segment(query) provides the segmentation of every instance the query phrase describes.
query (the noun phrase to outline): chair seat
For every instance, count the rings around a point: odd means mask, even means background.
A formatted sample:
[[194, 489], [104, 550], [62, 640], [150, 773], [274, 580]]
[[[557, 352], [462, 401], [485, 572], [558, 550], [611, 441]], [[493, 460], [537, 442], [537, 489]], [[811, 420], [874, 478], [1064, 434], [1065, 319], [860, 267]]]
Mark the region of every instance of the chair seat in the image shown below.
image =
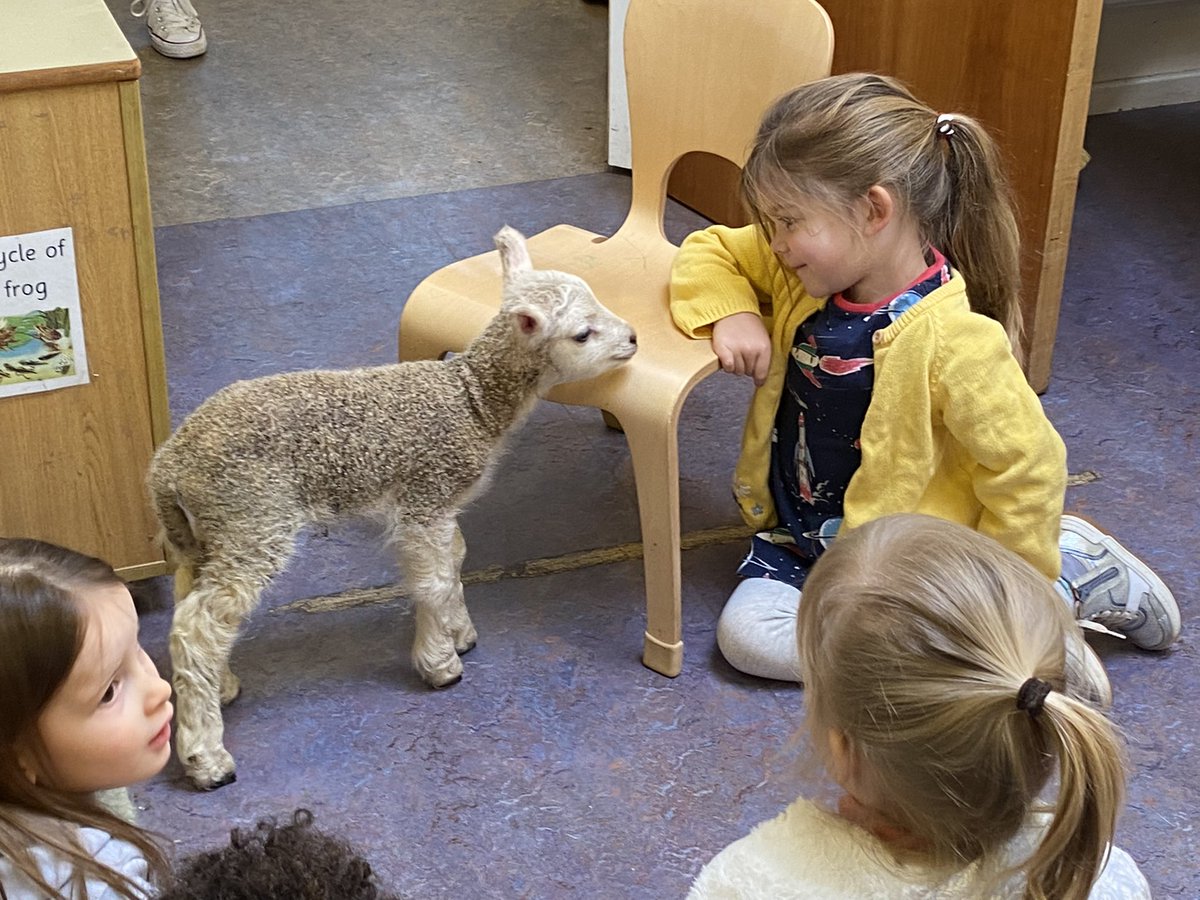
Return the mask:
[[[547, 398], [555, 402], [605, 409], [617, 416], [646, 400], [648, 394], [686, 394], [691, 387], [718, 367], [709, 341], [697, 341], [684, 336], [671, 321], [667, 302], [671, 264], [677, 248], [664, 239], [628, 238], [620, 234], [610, 238], [564, 223], [527, 239], [534, 267], [565, 271], [585, 279], [602, 304], [635, 327], [638, 338], [638, 353], [629, 363], [598, 378], [554, 387]], [[436, 358], [447, 351], [460, 352], [498, 311], [501, 298], [501, 278], [498, 252], [493, 251], [453, 263], [429, 276], [413, 293], [405, 308], [427, 307], [425, 315], [400, 318], [401, 359]], [[454, 311], [454, 317], [430, 316], [428, 307], [439, 303]], [[425, 323], [435, 326], [428, 335], [407, 333]]]

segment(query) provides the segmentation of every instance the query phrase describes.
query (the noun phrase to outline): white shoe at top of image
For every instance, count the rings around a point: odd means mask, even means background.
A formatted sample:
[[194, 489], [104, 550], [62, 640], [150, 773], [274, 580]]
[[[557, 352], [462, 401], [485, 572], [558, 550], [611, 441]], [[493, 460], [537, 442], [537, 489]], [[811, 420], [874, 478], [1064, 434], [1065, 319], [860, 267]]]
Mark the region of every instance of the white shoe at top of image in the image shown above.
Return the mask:
[[152, 45], [162, 55], [177, 59], [194, 57], [203, 54], [207, 48], [207, 39], [197, 13], [190, 0], [134, 0], [129, 11], [136, 17], [145, 17]]

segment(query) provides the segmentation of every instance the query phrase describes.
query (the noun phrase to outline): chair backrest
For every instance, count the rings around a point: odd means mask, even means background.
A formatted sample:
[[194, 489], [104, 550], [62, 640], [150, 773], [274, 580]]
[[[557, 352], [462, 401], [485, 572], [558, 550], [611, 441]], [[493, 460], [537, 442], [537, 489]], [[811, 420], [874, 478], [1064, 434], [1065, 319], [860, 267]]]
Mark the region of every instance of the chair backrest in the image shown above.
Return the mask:
[[709, 152], [742, 166], [762, 115], [771, 102], [792, 87], [830, 75], [834, 35], [828, 15], [814, 0], [631, 0], [625, 23], [624, 46], [630, 125], [633, 191], [630, 213], [621, 230], [657, 228], [660, 235], [669, 174], [677, 159], [691, 151]]

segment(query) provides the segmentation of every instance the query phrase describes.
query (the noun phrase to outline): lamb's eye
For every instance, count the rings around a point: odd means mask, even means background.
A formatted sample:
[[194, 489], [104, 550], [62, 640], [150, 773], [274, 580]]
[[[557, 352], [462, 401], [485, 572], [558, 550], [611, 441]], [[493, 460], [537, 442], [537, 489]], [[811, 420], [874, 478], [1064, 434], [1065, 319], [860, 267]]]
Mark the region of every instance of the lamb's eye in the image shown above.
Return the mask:
[[593, 333], [594, 333], [592, 328], [588, 327], [573, 337], [574, 341], [581, 343], [586, 343]]

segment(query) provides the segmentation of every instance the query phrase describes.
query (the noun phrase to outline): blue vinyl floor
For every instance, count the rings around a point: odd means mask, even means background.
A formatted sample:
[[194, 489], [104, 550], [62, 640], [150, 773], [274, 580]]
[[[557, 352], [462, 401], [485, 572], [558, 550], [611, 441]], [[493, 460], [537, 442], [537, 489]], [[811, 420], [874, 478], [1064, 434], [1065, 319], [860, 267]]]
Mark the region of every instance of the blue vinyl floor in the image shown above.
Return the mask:
[[[543, 404], [519, 433], [488, 491], [464, 516], [468, 572], [482, 573], [465, 593], [480, 635], [460, 685], [433, 693], [410, 670], [411, 615], [394, 584], [397, 570], [368, 526], [353, 524], [307, 535], [292, 567], [272, 585], [233, 653], [244, 694], [227, 710], [227, 744], [238, 760], [238, 782], [208, 794], [190, 790], [177, 763], [133, 792], [143, 820], [187, 853], [224, 842], [230, 827], [305, 806], [360, 847], [390, 887], [413, 898], [677, 898], [712, 854], [817, 782], [798, 732], [803, 690], [739, 676], [714, 651], [714, 625], [744, 546], [719, 539], [683, 554], [685, 669], [672, 681], [639, 665], [645, 612], [639, 559], [522, 578], [521, 563], [639, 540], [632, 473], [624, 439], [587, 412]], [[122, 4], [112, 6], [141, 55], [171, 409], [176, 422], [224, 383], [281, 370], [393, 362], [401, 304], [420, 279], [449, 262], [489, 248], [491, 235], [506, 222], [530, 234], [563, 221], [611, 234], [628, 204], [628, 177], [604, 168], [604, 7], [503, 0], [481, 16], [471, 2], [412, 9], [412, 34], [433, 15], [473, 36], [474, 57], [436, 72], [442, 44], [395, 45], [404, 35], [368, 27], [387, 6], [380, 0], [332, 11], [317, 3], [269, 5], [197, 0], [213, 44], [206, 59], [180, 63], [157, 59]], [[1198, 600], [1200, 365], [1200, 104], [1093, 117], [1085, 143], [1093, 159], [1081, 177], [1051, 383], [1042, 401], [1069, 446], [1070, 506], [1101, 522], [1152, 565], [1175, 591], [1183, 611], [1184, 637], [1172, 651], [1153, 655], [1097, 638], [1115, 690], [1114, 717], [1128, 734], [1132, 777], [1118, 839], [1144, 869], [1157, 897], [1200, 898], [1200, 833], [1193, 825], [1200, 802]], [[745, 382], [717, 375], [702, 384], [685, 406], [681, 435], [683, 531], [704, 534], [739, 522], [727, 489], [748, 391]], [[512, 67], [485, 57], [498, 45], [481, 31], [500, 19], [508, 41], [535, 41], [535, 23], [555, 37], [526, 69], [532, 83], [499, 96]], [[170, 608], [165, 578], [139, 585], [146, 646], [165, 672]], [[672, 207], [669, 228], [676, 239], [703, 222]], [[398, 146], [416, 162], [379, 161]], [[469, 113], [464, 123], [438, 114], [448, 108]]]
[[[183, 853], [219, 841], [232, 825], [304, 804], [361, 846], [386, 880], [412, 897], [679, 897], [711, 854], [814, 784], [796, 728], [802, 714], [802, 690], [739, 676], [714, 653], [713, 626], [743, 547], [722, 542], [684, 554], [685, 668], [673, 681], [639, 666], [644, 614], [638, 560], [532, 578], [506, 577], [467, 588], [480, 637], [460, 686], [436, 694], [423, 687], [407, 663], [412, 619], [396, 592], [352, 593], [395, 582], [394, 566], [367, 527], [354, 525], [308, 536], [294, 566], [272, 586], [233, 654], [245, 693], [227, 712], [227, 741], [239, 764], [239, 781], [209, 795], [189, 791], [176, 764], [134, 793], [147, 823], [176, 838]], [[1128, 733], [1133, 773], [1119, 840], [1145, 869], [1157, 896], [1200, 897], [1194, 817], [1199, 799], [1197, 688], [1197, 444], [1200, 304], [1195, 210], [1200, 186], [1189, 149], [1200, 141], [1200, 107], [1183, 106], [1094, 118], [1087, 134], [1092, 160], [1081, 183], [1052, 381], [1043, 403], [1068, 444], [1070, 469], [1082, 483], [1070, 489], [1068, 505], [1108, 525], [1171, 584], [1183, 608], [1184, 638], [1173, 651], [1151, 655], [1100, 637], [1094, 644], [1108, 667], [1115, 691], [1114, 717]], [[534, 232], [563, 219], [611, 232], [627, 201], [628, 181], [620, 174], [603, 174], [159, 228], [157, 236], [172, 408], [177, 419], [227, 381], [280, 370], [393, 360], [399, 306], [421, 277], [454, 258], [481, 251], [503, 222]], [[582, 412], [543, 404], [520, 433], [489, 491], [465, 516], [469, 572], [638, 540], [631, 469], [622, 437]], [[739, 381], [718, 376], [702, 384], [686, 408], [681, 432], [685, 532], [737, 523], [725, 490], [747, 392]], [[148, 583], [144, 627], [152, 654], [166, 667], [164, 584]], [[676, 236], [699, 224], [693, 214], [672, 210]], [[349, 591], [345, 608], [321, 598]], [[318, 597], [313, 613], [294, 603]]]

